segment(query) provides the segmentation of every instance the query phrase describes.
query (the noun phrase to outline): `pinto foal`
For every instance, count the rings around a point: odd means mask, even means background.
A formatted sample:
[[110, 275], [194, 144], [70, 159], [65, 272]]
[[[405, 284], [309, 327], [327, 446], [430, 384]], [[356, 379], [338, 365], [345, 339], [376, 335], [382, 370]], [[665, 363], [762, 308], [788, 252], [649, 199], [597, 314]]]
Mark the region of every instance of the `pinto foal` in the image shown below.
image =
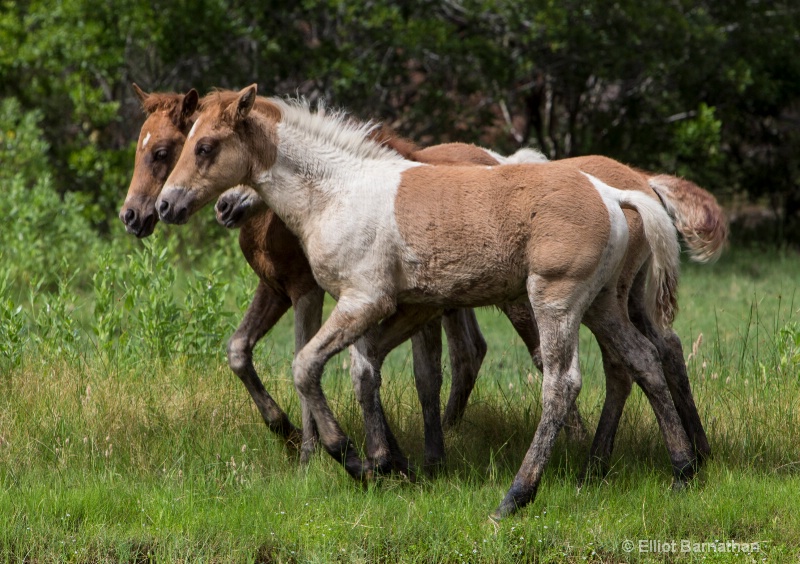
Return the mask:
[[[255, 346], [291, 306], [295, 308], [295, 350], [299, 351], [321, 325], [322, 290], [318, 287], [297, 239], [251, 189], [241, 186], [230, 190], [220, 197], [217, 207], [217, 221], [229, 228], [240, 228], [239, 243], [244, 256], [259, 278], [257, 289], [244, 317], [228, 344], [228, 362], [232, 370], [242, 381], [257, 407], [266, 425], [291, 448], [301, 447], [300, 460], [305, 462], [314, 450], [315, 438], [313, 424], [304, 425], [306, 440], [265, 388], [254, 367], [253, 352]], [[445, 456], [443, 429], [456, 424], [462, 417], [486, 350], [486, 345], [472, 310], [457, 309], [445, 311], [440, 323], [435, 320], [421, 329], [412, 339], [415, 379], [423, 413], [425, 436], [425, 467], [434, 468], [441, 465]], [[193, 88], [186, 95], [174, 93], [146, 93], [134, 83], [133, 87], [147, 116], [140, 132], [132, 181], [119, 215], [128, 232], [142, 238], [151, 235], [158, 219], [155, 209], [155, 202], [186, 138], [199, 99]], [[447, 334], [452, 376], [450, 397], [440, 419], [441, 359], [442, 346], [440, 324]], [[586, 432], [577, 407], [570, 409], [566, 431], [573, 440], [583, 440]], [[407, 156], [420, 149], [415, 145], [383, 132], [380, 139]], [[527, 327], [520, 334], [530, 351], [538, 350], [538, 335]], [[472, 156], [479, 164], [486, 158], [484, 152]]]
[[[290, 448], [300, 448], [301, 461], [307, 461], [315, 446], [314, 424], [311, 420], [304, 421], [305, 439], [265, 388], [253, 365], [253, 349], [257, 343], [292, 306], [295, 310], [295, 350], [299, 351], [318, 329], [321, 323], [323, 291], [317, 284], [297, 239], [275, 215], [263, 205], [238, 198], [225, 214], [226, 202], [233, 204], [237, 191], [233, 190], [221, 198], [218, 218], [223, 225], [241, 227], [239, 242], [244, 256], [260, 280], [252, 301], [243, 319], [228, 343], [228, 359], [231, 369], [241, 380], [251, 396], [268, 428], [280, 436]], [[412, 337], [415, 374], [425, 425], [425, 467], [441, 466], [445, 455], [442, 426], [454, 425], [461, 417], [486, 351], [486, 345], [472, 311], [459, 309], [446, 311], [440, 322], [433, 320]], [[147, 115], [140, 132], [132, 181], [119, 215], [128, 232], [141, 238], [151, 235], [158, 219], [154, 203], [176, 161], [192, 123], [198, 100], [197, 92], [192, 89], [186, 95], [171, 93], [146, 93], [134, 83], [134, 89]], [[444, 416], [440, 414], [442, 326], [447, 334], [454, 382]], [[576, 411], [572, 428], [585, 433]], [[405, 461], [393, 459], [394, 468], [405, 472]]]
[[[493, 516], [506, 516], [533, 500], [557, 433], [581, 386], [576, 343], [581, 318], [605, 343], [608, 350], [644, 389], [655, 412], [669, 452], [677, 482], [693, 476], [695, 456], [668, 392], [655, 347], [633, 326], [615, 289], [628, 247], [628, 227], [622, 207], [637, 209], [650, 250], [648, 287], [644, 298], [659, 330], [672, 323], [679, 250], [674, 227], [662, 206], [640, 193], [619, 191], [567, 164], [446, 167], [412, 163], [368, 138], [368, 127], [349, 124], [339, 115], [311, 114], [306, 107], [273, 99], [261, 103], [256, 112], [256, 85], [230, 95], [220, 93], [204, 107], [193, 126], [177, 164], [155, 206], [162, 220], [179, 224], [226, 189], [239, 184], [250, 185], [300, 239], [318, 282], [339, 300], [327, 321], [295, 358], [293, 369], [296, 388], [312, 412], [323, 446], [355, 477], [364, 479], [367, 468], [333, 416], [319, 383], [326, 360], [350, 344], [365, 360], [381, 337], [410, 331], [448, 307], [470, 307], [529, 300], [539, 326], [541, 356], [544, 369], [542, 417], [529, 450], [512, 486]], [[360, 383], [373, 388], [375, 401], [364, 418], [368, 429], [382, 412], [374, 383]]]

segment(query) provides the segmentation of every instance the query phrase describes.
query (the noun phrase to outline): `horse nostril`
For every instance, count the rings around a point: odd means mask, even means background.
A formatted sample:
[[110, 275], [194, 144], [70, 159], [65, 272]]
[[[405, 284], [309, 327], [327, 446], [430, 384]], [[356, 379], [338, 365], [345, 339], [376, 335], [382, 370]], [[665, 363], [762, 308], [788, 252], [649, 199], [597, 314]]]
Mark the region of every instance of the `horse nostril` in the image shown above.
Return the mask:
[[163, 217], [169, 210], [170, 205], [168, 201], [164, 200], [162, 200], [159, 205], [158, 209], [159, 213], [159, 215]]
[[188, 209], [184, 207], [177, 213], [175, 219], [176, 223], [182, 224], [186, 222], [188, 218]]
[[135, 221], [137, 213], [132, 209], [130, 208], [125, 211], [124, 215], [123, 220], [126, 225], [130, 225], [131, 223]]
[[224, 200], [219, 200], [221, 201], [218, 201], [216, 206], [217, 210], [220, 214], [225, 214], [228, 210], [230, 206], [229, 206], [228, 202]]

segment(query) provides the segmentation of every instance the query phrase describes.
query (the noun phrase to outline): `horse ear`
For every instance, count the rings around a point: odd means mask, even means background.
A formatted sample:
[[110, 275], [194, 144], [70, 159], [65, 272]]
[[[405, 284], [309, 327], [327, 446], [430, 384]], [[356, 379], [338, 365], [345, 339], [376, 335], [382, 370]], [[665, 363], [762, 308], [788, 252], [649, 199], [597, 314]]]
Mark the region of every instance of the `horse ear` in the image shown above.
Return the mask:
[[254, 105], [257, 93], [257, 84], [253, 84], [240, 91], [235, 101], [229, 107], [227, 112], [229, 117], [235, 123], [242, 120], [248, 116]]
[[137, 97], [143, 105], [149, 96], [149, 94], [143, 91], [136, 83], [132, 83], [132, 87]]
[[197, 109], [199, 98], [198, 92], [193, 88], [184, 95], [181, 106], [181, 119], [185, 122], [194, 114]]

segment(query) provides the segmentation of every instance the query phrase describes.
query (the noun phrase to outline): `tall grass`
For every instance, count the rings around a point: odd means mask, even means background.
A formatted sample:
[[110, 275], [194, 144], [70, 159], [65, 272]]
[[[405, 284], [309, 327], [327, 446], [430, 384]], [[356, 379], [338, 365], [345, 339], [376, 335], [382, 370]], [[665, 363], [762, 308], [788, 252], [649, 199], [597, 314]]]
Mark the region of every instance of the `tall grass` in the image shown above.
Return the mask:
[[[4, 348], [0, 426], [0, 556], [7, 561], [341, 561], [497, 562], [504, 561], [742, 560], [743, 554], [702, 553], [658, 554], [623, 551], [623, 541], [642, 539], [759, 542], [758, 560], [793, 561], [800, 555], [800, 520], [795, 507], [800, 484], [800, 350], [798, 300], [793, 294], [799, 268], [796, 254], [777, 252], [732, 251], [714, 267], [685, 266], [677, 330], [683, 339], [697, 401], [715, 454], [687, 492], [671, 492], [669, 463], [652, 411], [637, 388], [627, 404], [609, 478], [577, 490], [575, 481], [587, 448], [560, 438], [535, 503], [495, 529], [486, 518], [502, 497], [529, 444], [540, 413], [540, 378], [507, 323], [492, 309], [478, 313], [490, 349], [463, 423], [447, 435], [449, 459], [444, 475], [412, 484], [390, 477], [363, 491], [327, 456], [319, 456], [303, 469], [263, 424], [242, 386], [224, 364], [224, 340], [254, 285], [243, 266], [223, 252], [188, 274], [175, 265], [176, 241], [158, 239], [117, 258], [101, 255], [90, 284], [70, 277], [17, 303], [6, 295], [0, 303], [3, 335], [17, 340]], [[391, 422], [415, 462], [422, 461], [422, 426], [406, 346], [390, 355], [385, 371], [383, 396]], [[292, 347], [290, 314], [259, 346], [256, 364], [269, 390], [297, 422], [300, 409], [289, 378]], [[330, 362], [323, 385], [349, 434], [363, 439], [358, 406], [350, 389], [346, 355]], [[599, 354], [588, 333], [581, 336], [584, 387], [578, 402], [590, 428], [596, 424], [605, 390]]]
[[[0, 183], [10, 205], [0, 235], [0, 562], [206, 561], [223, 562], [443, 562], [796, 561], [800, 555], [800, 516], [796, 509], [800, 480], [800, 297], [796, 292], [800, 269], [797, 252], [733, 249], [712, 267], [685, 265], [677, 330], [683, 340], [694, 392], [714, 454], [687, 492], [671, 492], [669, 462], [652, 412], [637, 388], [625, 408], [609, 477], [577, 489], [575, 480], [588, 448], [560, 438], [534, 504], [495, 528], [486, 517], [503, 496], [529, 444], [540, 415], [540, 377], [505, 320], [493, 309], [478, 313], [490, 349], [462, 424], [447, 434], [448, 461], [444, 474], [410, 483], [390, 476], [362, 490], [329, 457], [320, 455], [305, 469], [265, 427], [242, 385], [226, 367], [224, 345], [257, 282], [236, 251], [235, 234], [219, 232], [215, 240], [200, 237], [211, 217], [196, 218], [182, 230], [159, 226], [153, 239], [141, 243], [124, 235], [120, 226], [100, 238], [86, 219], [88, 203], [54, 193], [35, 116], [22, 114], [8, 101], [0, 109], [0, 128], [7, 142], [0, 145]], [[407, 344], [390, 355], [385, 367], [382, 395], [391, 424], [414, 462], [422, 461], [422, 424]], [[297, 423], [300, 408], [291, 384], [292, 319], [289, 313], [257, 348], [256, 364], [268, 390]], [[346, 354], [329, 361], [323, 383], [335, 412], [350, 435], [363, 441], [360, 412], [349, 382]], [[586, 331], [581, 334], [581, 365], [585, 382], [578, 404], [591, 430], [597, 422], [605, 393], [599, 350]], [[627, 541], [758, 542], [759, 553], [626, 551]]]

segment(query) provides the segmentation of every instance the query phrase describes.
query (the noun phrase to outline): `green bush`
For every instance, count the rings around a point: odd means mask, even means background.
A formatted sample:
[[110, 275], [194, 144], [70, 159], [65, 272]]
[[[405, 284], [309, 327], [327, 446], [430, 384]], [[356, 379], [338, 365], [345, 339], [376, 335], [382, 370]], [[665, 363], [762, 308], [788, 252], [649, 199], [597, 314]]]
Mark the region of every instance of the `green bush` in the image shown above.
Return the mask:
[[39, 116], [37, 112], [22, 113], [15, 99], [5, 99], [0, 106], [0, 162], [5, 163], [0, 169], [0, 187], [7, 200], [6, 218], [0, 234], [0, 248], [4, 249], [3, 263], [10, 280], [10, 286], [18, 290], [33, 286], [54, 291], [64, 275], [76, 276], [77, 281], [84, 280], [98, 242], [97, 234], [83, 216], [84, 205], [75, 193], [67, 193], [63, 198], [55, 191], [46, 156], [48, 146], [38, 125]]

